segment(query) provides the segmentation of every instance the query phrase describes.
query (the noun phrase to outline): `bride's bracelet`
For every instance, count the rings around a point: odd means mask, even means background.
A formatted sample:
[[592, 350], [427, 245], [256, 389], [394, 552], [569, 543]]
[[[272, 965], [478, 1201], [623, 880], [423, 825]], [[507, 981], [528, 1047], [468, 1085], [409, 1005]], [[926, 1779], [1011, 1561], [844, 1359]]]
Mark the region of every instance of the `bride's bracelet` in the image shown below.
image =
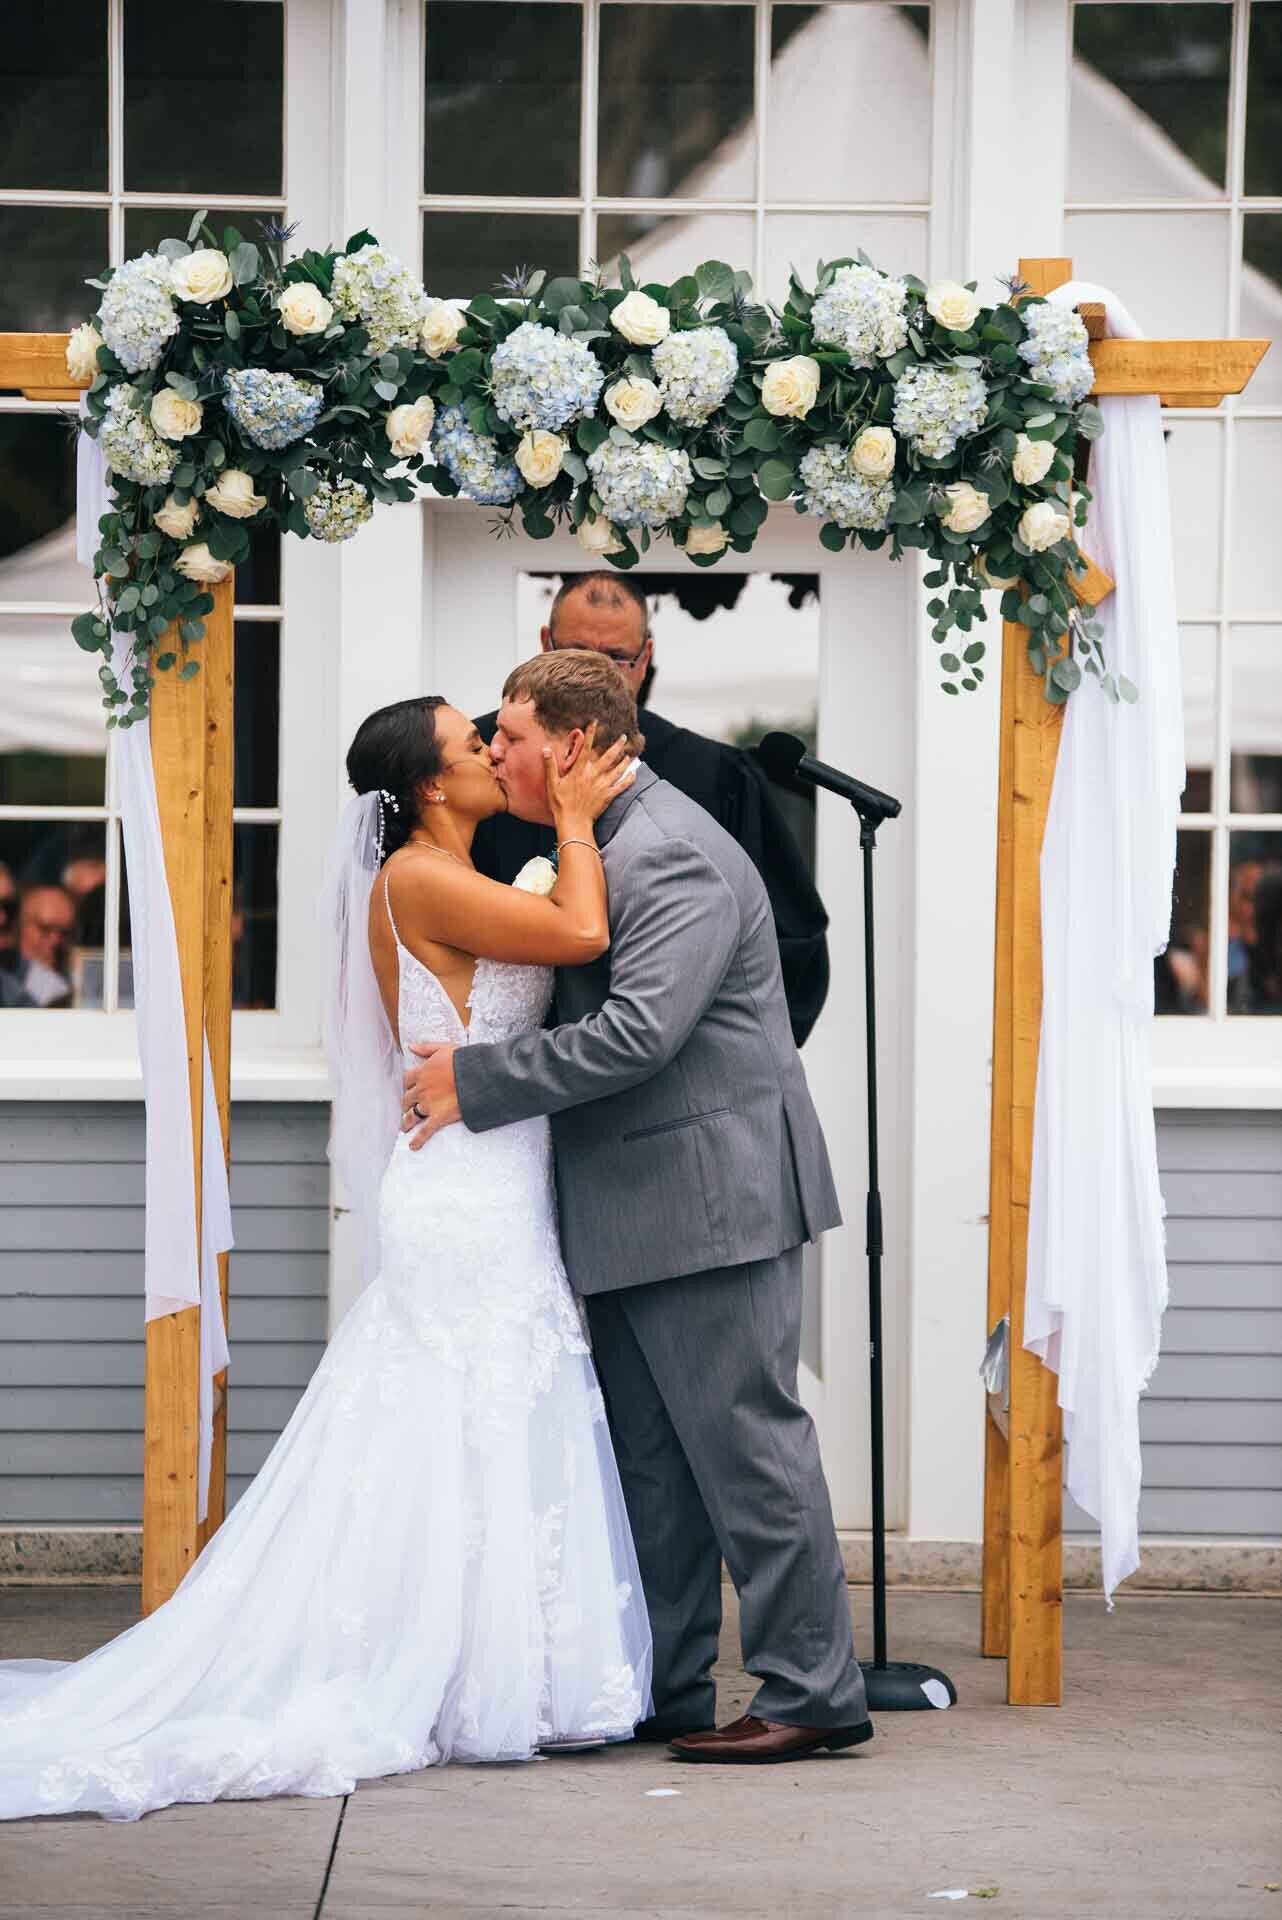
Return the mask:
[[563, 848], [570, 845], [582, 845], [589, 848], [600, 857], [600, 850], [595, 842], [576, 837], [569, 837], [557, 843], [556, 851], [559, 855]]

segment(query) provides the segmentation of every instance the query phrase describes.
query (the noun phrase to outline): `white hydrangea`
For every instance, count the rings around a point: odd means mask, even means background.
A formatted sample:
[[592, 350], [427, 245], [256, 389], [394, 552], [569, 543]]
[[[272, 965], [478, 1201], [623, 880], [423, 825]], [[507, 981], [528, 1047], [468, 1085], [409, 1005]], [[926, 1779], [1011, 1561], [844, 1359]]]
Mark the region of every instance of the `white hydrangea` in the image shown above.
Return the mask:
[[852, 468], [847, 448], [834, 442], [812, 446], [800, 461], [799, 472], [803, 502], [806, 513], [844, 527], [874, 531], [885, 529], [894, 496], [893, 480], [868, 478]]
[[664, 405], [671, 419], [686, 427], [700, 427], [726, 399], [737, 377], [739, 362], [737, 349], [722, 327], [710, 326], [671, 333], [654, 348], [652, 357]]
[[461, 408], [451, 407], [439, 412], [432, 438], [432, 447], [436, 460], [443, 466], [463, 494], [483, 504], [509, 505], [521, 490], [521, 476], [513, 463], [504, 459], [495, 438], [472, 431]]
[[1046, 302], [1023, 306], [1020, 312], [1027, 334], [1017, 350], [1028, 367], [1028, 379], [1050, 388], [1059, 404], [1072, 406], [1084, 399], [1094, 385], [1094, 373], [1089, 358], [1089, 337], [1084, 323], [1075, 309]]
[[596, 449], [587, 462], [593, 485], [601, 501], [604, 513], [616, 526], [658, 528], [683, 512], [692, 478], [691, 462], [683, 450], [671, 450], [655, 443], [622, 443], [609, 439]]
[[367, 329], [371, 353], [381, 354], [396, 346], [419, 346], [420, 330], [430, 307], [424, 288], [397, 257], [378, 245], [368, 244], [351, 254], [339, 256], [335, 263], [331, 290], [333, 303], [340, 315], [349, 322], [360, 321]]
[[349, 478], [341, 478], [334, 482], [322, 480], [316, 489], [303, 503], [303, 510], [309, 529], [313, 536], [327, 543], [338, 543], [352, 538], [373, 514], [373, 502], [369, 491], [359, 483]]
[[987, 417], [987, 390], [979, 373], [971, 368], [920, 364], [908, 368], [896, 383], [893, 419], [896, 431], [909, 439], [917, 452], [931, 459], [944, 459], [951, 455], [962, 438], [977, 431]]
[[815, 342], [844, 348], [854, 368], [872, 367], [877, 358], [888, 358], [907, 342], [906, 285], [869, 266], [854, 264], [838, 269], [828, 287], [815, 298], [810, 317]]
[[574, 419], [594, 412], [605, 372], [586, 345], [545, 325], [526, 321], [514, 329], [493, 352], [491, 375], [494, 404], [502, 419], [523, 429], [556, 432]]
[[107, 466], [114, 474], [145, 486], [165, 485], [169, 482], [181, 456], [179, 448], [163, 440], [155, 431], [150, 422], [133, 404], [132, 388], [117, 385], [109, 392], [99, 432], [99, 441]]
[[103, 295], [98, 317], [103, 341], [131, 374], [156, 367], [168, 340], [179, 330], [179, 317], [174, 303], [171, 263], [161, 254], [145, 253], [118, 268]]

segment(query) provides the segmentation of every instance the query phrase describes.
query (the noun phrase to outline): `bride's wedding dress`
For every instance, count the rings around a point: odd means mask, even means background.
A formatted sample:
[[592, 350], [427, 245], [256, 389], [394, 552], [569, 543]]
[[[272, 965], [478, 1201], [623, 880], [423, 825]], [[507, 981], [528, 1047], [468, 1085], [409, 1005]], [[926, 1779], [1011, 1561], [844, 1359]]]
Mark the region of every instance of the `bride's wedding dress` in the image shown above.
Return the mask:
[[[627, 1519], [591, 1359], [558, 1249], [548, 1122], [537, 1118], [478, 1136], [453, 1125], [415, 1154], [400, 1135], [381, 1189], [382, 1272], [346, 1316], [267, 1462], [166, 1606], [76, 1664], [24, 1660], [0, 1664], [0, 1818], [85, 1810], [127, 1820], [169, 1803], [282, 1794], [341, 1795], [359, 1780], [447, 1761], [527, 1759], [541, 1742], [626, 1738], [649, 1706], [650, 1638]], [[540, 1026], [551, 997], [549, 969], [478, 961], [465, 1028], [443, 987], [398, 941], [401, 1042], [503, 1040]]]

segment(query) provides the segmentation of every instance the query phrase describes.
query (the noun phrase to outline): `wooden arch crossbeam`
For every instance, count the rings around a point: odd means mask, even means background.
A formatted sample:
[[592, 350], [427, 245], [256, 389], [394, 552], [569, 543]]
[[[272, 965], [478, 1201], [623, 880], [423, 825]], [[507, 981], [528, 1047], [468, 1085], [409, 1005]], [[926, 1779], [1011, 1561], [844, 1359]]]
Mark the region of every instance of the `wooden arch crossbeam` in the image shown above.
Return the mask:
[[[1054, 1377], [1021, 1348], [1028, 1195], [1041, 994], [1039, 857], [1063, 708], [1049, 705], [1027, 661], [1024, 627], [1007, 623], [1003, 642], [988, 1320], [1012, 1315], [1010, 1445], [989, 1421], [986, 1448], [983, 1651], [1008, 1657], [1008, 1699], [1013, 1703], [1057, 1703], [1061, 1696], [1061, 1436]], [[159, 675], [153, 695], [151, 734], [168, 876], [178, 936], [192, 1111], [197, 1220], [200, 1216], [202, 1030], [209, 1037], [224, 1153], [230, 1125], [233, 593], [230, 581], [215, 588], [198, 677], [180, 686], [174, 674]], [[207, 1523], [195, 1520], [199, 1310], [194, 1307], [147, 1325], [142, 1605], [147, 1612], [169, 1597], [225, 1513], [226, 1393], [219, 1394]], [[1225, 394], [1242, 392], [1268, 341], [1111, 341], [1102, 339], [1103, 313], [1086, 308], [1097, 395], [1157, 392], [1168, 405], [1215, 406]], [[80, 390], [65, 373], [66, 334], [0, 334], [0, 391], [73, 404]], [[1072, 277], [1068, 259], [1021, 260], [1020, 274], [1034, 293], [1047, 293]], [[1096, 603], [1113, 583], [1092, 567], [1078, 585], [1082, 597]], [[227, 1309], [226, 1256], [220, 1275]]]

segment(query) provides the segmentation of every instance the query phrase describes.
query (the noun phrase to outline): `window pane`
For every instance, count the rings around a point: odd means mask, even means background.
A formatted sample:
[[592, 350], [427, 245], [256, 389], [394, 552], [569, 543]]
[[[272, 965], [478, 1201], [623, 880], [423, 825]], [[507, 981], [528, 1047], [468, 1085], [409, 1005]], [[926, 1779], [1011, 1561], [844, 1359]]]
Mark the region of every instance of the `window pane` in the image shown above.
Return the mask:
[[1224, 189], [1233, 8], [1227, 4], [1148, 4], [1079, 5], [1075, 8], [1069, 179], [1070, 200], [1117, 200], [1212, 197]]
[[239, 607], [280, 605], [281, 589], [281, 534], [278, 528], [266, 527], [250, 530], [250, 556], [235, 569], [235, 602]]
[[234, 760], [234, 805], [242, 807], [275, 807], [278, 800], [280, 629], [275, 622], [235, 622]]
[[1238, 626], [1231, 630], [1230, 769], [1231, 811], [1242, 813], [1282, 813], [1282, 624]]
[[1212, 811], [1216, 729], [1216, 669], [1217, 629], [1211, 626], [1187, 626], [1180, 629], [1185, 730], [1186, 781], [1181, 804], [1185, 813], [1199, 813]]
[[104, 210], [0, 206], [0, 258], [9, 263], [0, 278], [0, 331], [65, 331], [94, 315], [101, 300], [101, 292], [84, 284], [89, 276], [99, 276], [109, 259], [108, 216]]
[[1231, 610], [1238, 612], [1269, 613], [1282, 608], [1282, 546], [1277, 533], [1277, 508], [1282, 467], [1282, 421], [1242, 419], [1236, 423], [1234, 439], [1235, 470], [1233, 527], [1231, 536], [1229, 598]]
[[0, 704], [0, 806], [103, 806], [105, 799], [105, 716], [98, 674], [101, 659], [76, 647], [64, 618], [0, 614], [0, 682], [5, 692]]
[[232, 937], [233, 1006], [240, 1008], [271, 1009], [276, 1003], [278, 827], [240, 824], [234, 827]]
[[772, 11], [766, 191], [774, 200], [926, 201], [930, 194], [930, 57], [928, 8], [871, 5], [779, 6]]
[[96, 603], [92, 574], [75, 559], [75, 448], [67, 414], [24, 411], [0, 415], [0, 602], [41, 602], [83, 609]]
[[1241, 281], [1239, 333], [1249, 338], [1267, 337], [1275, 341], [1251, 378], [1244, 400], [1250, 405], [1277, 405], [1282, 402], [1282, 352], [1277, 343], [1282, 333], [1282, 214], [1250, 214], [1243, 217], [1243, 265]]
[[17, 908], [0, 909], [0, 1006], [62, 1008], [101, 1003], [100, 985], [85, 985], [86, 954], [101, 948], [102, 892], [106, 877], [105, 827], [102, 822], [28, 822], [0, 820], [0, 896], [17, 899]]
[[780, 302], [787, 298], [789, 271], [795, 265], [805, 283], [813, 285], [818, 261], [855, 256], [861, 247], [878, 267], [891, 274], [910, 272], [924, 277], [927, 271], [927, 217], [904, 215], [808, 213], [773, 213], [766, 217], [764, 296]]
[[1214, 423], [1179, 418], [1168, 422], [1167, 449], [1177, 600], [1180, 612], [1185, 616], [1218, 611], [1223, 443], [1222, 429]]
[[1205, 1014], [1208, 1007], [1209, 916], [1211, 861], [1211, 832], [1184, 829], [1177, 834], [1177, 856], [1173, 898], [1171, 936], [1167, 951], [1155, 961], [1155, 1003], [1158, 1014]]
[[1230, 836], [1229, 941], [1229, 1012], [1282, 1016], [1282, 833], [1275, 832], [1234, 832]]
[[497, 288], [502, 277], [515, 271], [518, 266], [546, 268], [550, 278], [560, 274], [576, 275], [579, 267], [578, 216], [541, 216], [537, 214], [441, 213], [428, 211], [423, 218], [423, 280], [433, 297], [468, 299]]
[[[124, 157], [126, 190], [139, 191], [272, 195], [282, 190], [283, 7], [278, 0], [203, 0], [199, 8], [175, 8], [170, 0], [127, 0], [124, 10]], [[197, 114], [182, 125], [193, 100], [193, 85], [198, 89]]]
[[41, 0], [40, 4], [7, 8], [4, 20], [4, 60], [0, 68], [0, 186], [104, 191], [107, 187], [107, 0]]
[[1250, 32], [1248, 65], [1244, 189], [1248, 195], [1282, 195], [1282, 4], [1277, 0], [1255, 0], [1250, 9]]
[[1188, 211], [1119, 213], [1068, 213], [1065, 218], [1065, 252], [1072, 256], [1077, 276], [1117, 290], [1143, 332], [1155, 338], [1207, 338], [1224, 336], [1228, 327], [1227, 294], [1229, 271], [1230, 222], [1227, 213]]
[[753, 270], [754, 224], [751, 214], [702, 212], [688, 215], [630, 214], [600, 214], [597, 223], [597, 254], [610, 279], [616, 277], [618, 253], [626, 251], [638, 283], [671, 282], [705, 260], [722, 259], [737, 269]]
[[560, 197], [578, 195], [582, 10], [573, 4], [530, 4], [525, 0], [428, 0], [425, 13], [425, 187], [427, 192]]
[[622, 4], [603, 7], [600, 14], [600, 94], [598, 116], [598, 192], [605, 197], [666, 197], [746, 198], [752, 196], [755, 164], [753, 137], [753, 9], [743, 6]]
[[[125, 215], [125, 256], [132, 259], [145, 251], [155, 251], [163, 239], [170, 238], [185, 240], [195, 214], [206, 204], [194, 202], [188, 207], [129, 208]], [[215, 208], [208, 209], [208, 223], [220, 238], [228, 225], [236, 228], [246, 240], [261, 245], [261, 222], [273, 218], [283, 218], [283, 210]]]

